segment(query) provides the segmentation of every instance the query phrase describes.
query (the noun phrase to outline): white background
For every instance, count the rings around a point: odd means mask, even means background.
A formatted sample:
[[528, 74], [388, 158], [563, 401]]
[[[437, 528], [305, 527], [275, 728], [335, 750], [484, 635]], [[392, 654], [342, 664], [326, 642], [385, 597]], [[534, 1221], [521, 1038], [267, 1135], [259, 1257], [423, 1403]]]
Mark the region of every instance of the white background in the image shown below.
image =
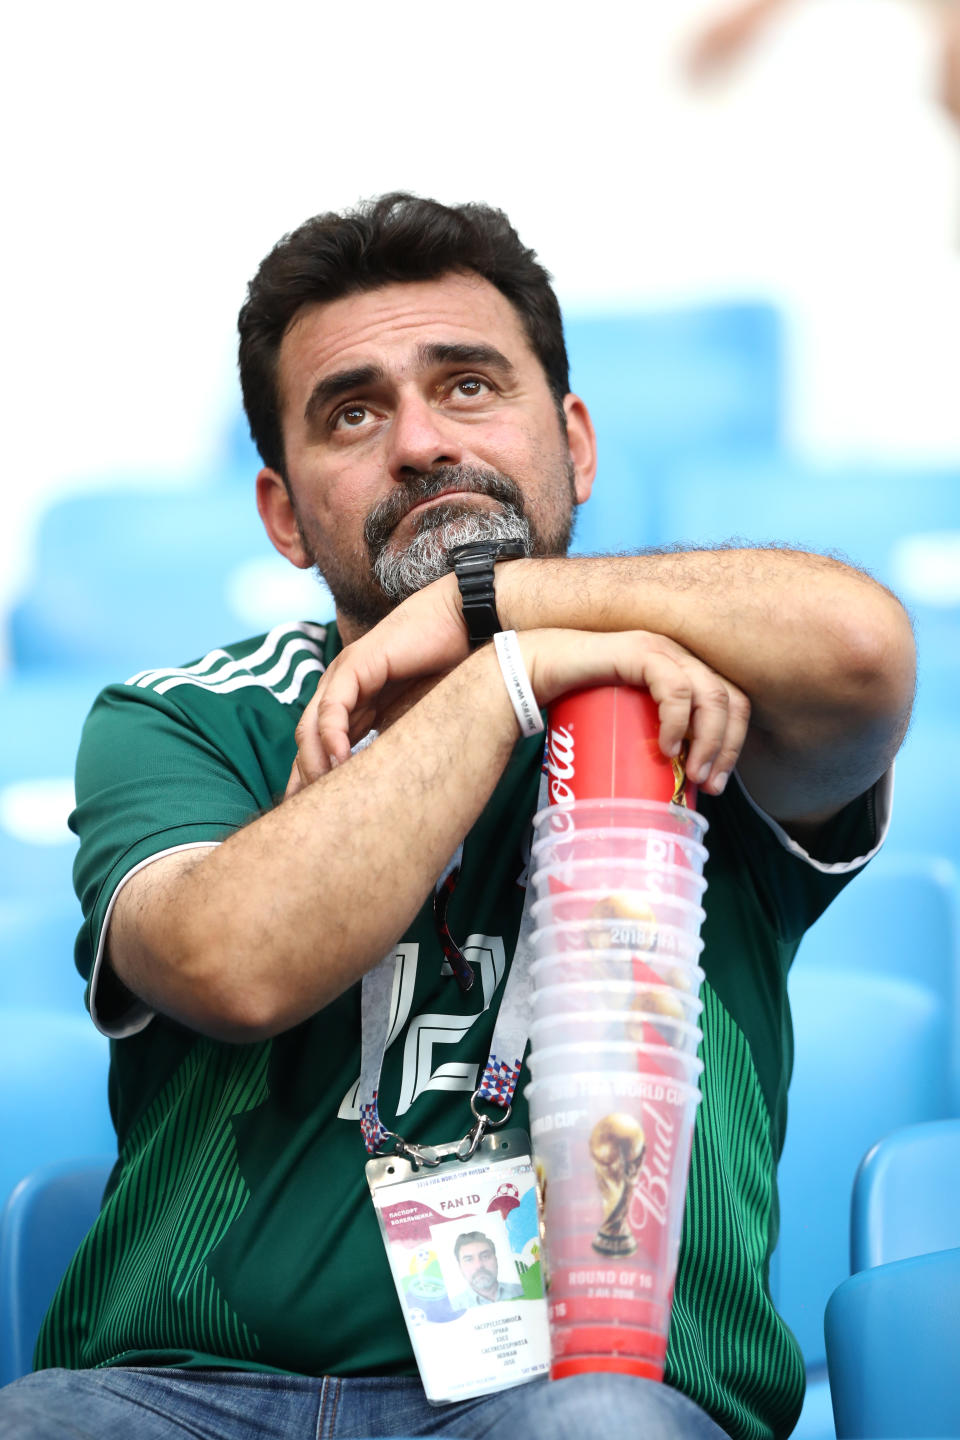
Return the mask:
[[909, 0], [794, 0], [740, 65], [702, 90], [690, 88], [681, 62], [692, 27], [719, 7], [713, 0], [608, 0], [457, 4], [427, 0], [332, 5], [321, 0], [133, 5], [127, 0], [21, 5], [5, 23], [1, 95], [4, 165], [3, 524], [0, 528], [0, 615], [25, 576], [37, 514], [51, 496], [93, 481], [186, 485], [213, 473], [239, 403], [234, 364], [235, 318], [249, 277], [277, 237], [309, 215], [390, 188], [408, 188], [446, 200], [480, 199], [503, 206], [555, 276], [562, 304], [572, 311], [731, 293], [766, 296], [785, 305], [791, 325], [791, 441], [818, 452], [952, 458], [960, 456], [957, 378], [960, 355], [960, 182], [956, 133], [937, 103], [933, 12]]

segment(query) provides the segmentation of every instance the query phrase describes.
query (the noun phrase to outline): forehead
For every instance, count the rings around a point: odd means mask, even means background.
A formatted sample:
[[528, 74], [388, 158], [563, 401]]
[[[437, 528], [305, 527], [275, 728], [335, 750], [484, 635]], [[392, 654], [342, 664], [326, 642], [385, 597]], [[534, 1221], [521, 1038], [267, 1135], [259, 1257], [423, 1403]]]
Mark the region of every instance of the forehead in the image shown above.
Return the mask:
[[288, 329], [280, 346], [278, 375], [283, 403], [294, 402], [322, 376], [371, 361], [400, 376], [409, 369], [420, 345], [427, 341], [484, 341], [497, 346], [516, 367], [537, 362], [519, 316], [510, 301], [492, 284], [476, 274], [451, 274], [436, 280], [396, 283], [301, 308]]
[[479, 1253], [491, 1252], [493, 1248], [492, 1244], [488, 1241], [471, 1241], [460, 1247], [460, 1256], [468, 1255], [473, 1256]]

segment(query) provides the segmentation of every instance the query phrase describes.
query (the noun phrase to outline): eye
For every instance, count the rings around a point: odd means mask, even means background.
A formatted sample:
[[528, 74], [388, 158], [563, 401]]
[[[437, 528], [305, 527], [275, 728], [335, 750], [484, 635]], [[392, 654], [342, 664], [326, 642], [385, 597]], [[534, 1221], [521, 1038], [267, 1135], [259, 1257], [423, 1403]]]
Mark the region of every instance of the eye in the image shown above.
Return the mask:
[[455, 381], [454, 391], [469, 399], [479, 398], [491, 391], [491, 387], [487, 381], [475, 376], [468, 376]]
[[359, 403], [353, 403], [348, 405], [335, 414], [331, 423], [332, 429], [360, 428], [369, 417], [370, 413], [368, 407]]

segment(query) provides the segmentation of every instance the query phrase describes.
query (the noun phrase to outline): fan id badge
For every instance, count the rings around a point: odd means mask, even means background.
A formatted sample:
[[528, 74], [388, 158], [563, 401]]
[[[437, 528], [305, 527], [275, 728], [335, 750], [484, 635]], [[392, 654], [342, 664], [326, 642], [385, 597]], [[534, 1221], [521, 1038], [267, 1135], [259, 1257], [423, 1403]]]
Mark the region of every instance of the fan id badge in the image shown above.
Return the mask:
[[512, 1129], [485, 1135], [469, 1158], [463, 1159], [464, 1142], [421, 1148], [419, 1165], [401, 1155], [386, 1155], [367, 1162], [366, 1174], [392, 1274], [426, 1396], [432, 1404], [449, 1403], [516, 1386], [548, 1373], [550, 1361], [549, 1333], [542, 1278], [536, 1185], [529, 1138], [523, 1130]]

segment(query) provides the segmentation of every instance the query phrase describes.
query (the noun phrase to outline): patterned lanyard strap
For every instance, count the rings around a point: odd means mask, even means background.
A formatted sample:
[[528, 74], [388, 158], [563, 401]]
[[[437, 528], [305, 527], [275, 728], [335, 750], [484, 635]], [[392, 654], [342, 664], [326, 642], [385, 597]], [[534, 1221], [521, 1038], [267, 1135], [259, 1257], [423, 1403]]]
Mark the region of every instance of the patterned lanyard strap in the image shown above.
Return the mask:
[[[533, 888], [527, 885], [519, 932], [513, 959], [508, 972], [491, 1043], [491, 1049], [479, 1085], [469, 1101], [474, 1123], [457, 1147], [457, 1154], [465, 1160], [473, 1154], [488, 1129], [497, 1129], [508, 1121], [527, 1043], [531, 1008], [532, 916]], [[397, 1036], [388, 1029], [397, 954], [392, 951], [363, 977], [361, 993], [361, 1072], [358, 1096], [362, 1132], [367, 1153], [407, 1155], [419, 1164], [438, 1165], [440, 1157], [434, 1147], [418, 1145], [387, 1129], [379, 1117], [378, 1094], [385, 1049]], [[459, 854], [438, 883], [435, 898], [446, 886], [442, 914], [445, 928], [446, 905], [459, 873]], [[467, 990], [473, 982], [472, 969], [446, 928], [452, 946], [470, 977], [465, 984], [446, 943], [440, 942], [462, 989]], [[504, 1113], [494, 1117], [478, 1110], [478, 1101], [487, 1101]], [[546, 777], [541, 776], [538, 809], [547, 804]]]

